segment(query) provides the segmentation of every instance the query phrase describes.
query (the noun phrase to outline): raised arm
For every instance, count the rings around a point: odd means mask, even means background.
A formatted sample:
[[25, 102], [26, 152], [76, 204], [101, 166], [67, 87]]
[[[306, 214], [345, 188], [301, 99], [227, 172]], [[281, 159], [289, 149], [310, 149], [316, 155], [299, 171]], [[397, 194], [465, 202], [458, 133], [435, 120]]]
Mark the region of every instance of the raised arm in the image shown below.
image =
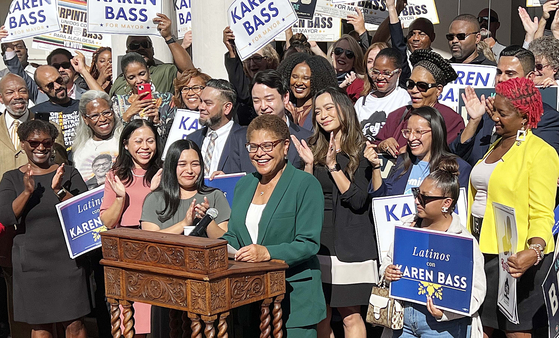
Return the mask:
[[[186, 70], [194, 68], [191, 58], [187, 51], [177, 42], [172, 35], [171, 30], [171, 20], [164, 14], [158, 13], [156, 18], [153, 19], [153, 22], [158, 25], [157, 27], [161, 35], [165, 40], [172, 54], [174, 62], [180, 73], [184, 72]], [[170, 42], [173, 38], [175, 41]]]

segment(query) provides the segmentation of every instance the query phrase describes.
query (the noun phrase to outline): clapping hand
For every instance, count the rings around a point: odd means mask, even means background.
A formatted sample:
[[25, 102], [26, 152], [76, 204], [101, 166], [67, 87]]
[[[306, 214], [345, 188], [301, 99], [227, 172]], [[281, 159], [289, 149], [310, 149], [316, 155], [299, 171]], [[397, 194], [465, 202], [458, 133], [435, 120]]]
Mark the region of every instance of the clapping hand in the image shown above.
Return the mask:
[[202, 218], [205, 216], [206, 212], [209, 208], [209, 202], [207, 198], [208, 197], [204, 197], [204, 202], [200, 204], [196, 204], [195, 207], [195, 214], [197, 218]]
[[337, 143], [335, 139], [334, 134], [332, 131], [330, 134], [330, 139], [329, 146], [326, 157], [326, 164], [328, 168], [333, 168], [337, 163], [336, 155], [337, 153]]
[[35, 183], [33, 174], [30, 163], [29, 165], [28, 163], [27, 170], [24, 175], [23, 179], [24, 185], [24, 191], [30, 195], [34, 192], [35, 188]]
[[118, 176], [114, 175], [107, 175], [106, 178], [106, 182], [108, 182], [113, 191], [114, 191], [117, 198], [119, 197], [121, 198], [125, 197], [126, 193], [124, 184], [121, 181]]
[[161, 181], [162, 171], [164, 169], [160, 168], [156, 173], [151, 180], [150, 186], [150, 190], [152, 191], [156, 190], [159, 186]]
[[523, 25], [524, 29], [526, 33], [526, 37], [525, 39], [528, 43], [532, 41], [538, 28], [539, 22], [538, 18], [536, 17], [532, 20], [530, 16], [527, 12], [523, 7], [519, 7], [518, 9], [518, 13]]
[[311, 149], [309, 147], [305, 140], [303, 138], [300, 142], [294, 135], [291, 135], [291, 138], [294, 145], [299, 155], [304, 162], [306, 166], [312, 166], [314, 163], [314, 156]]
[[55, 174], [53, 177], [51, 187], [52, 189], [55, 193], [62, 189], [62, 176], [64, 175], [65, 169], [64, 164], [61, 164], [57, 169]]
[[474, 90], [471, 86], [467, 86], [463, 94], [461, 94], [466, 108], [467, 112], [471, 119], [477, 120], [482, 117], [486, 110], [486, 100], [484, 95], [481, 95], [481, 98], [478, 98]]

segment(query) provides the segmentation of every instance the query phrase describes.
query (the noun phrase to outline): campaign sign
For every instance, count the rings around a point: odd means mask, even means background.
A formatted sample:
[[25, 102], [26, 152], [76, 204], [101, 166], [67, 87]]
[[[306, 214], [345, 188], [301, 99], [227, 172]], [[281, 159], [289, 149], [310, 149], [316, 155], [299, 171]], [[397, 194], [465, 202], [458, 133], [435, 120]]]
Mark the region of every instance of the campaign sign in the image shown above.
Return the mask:
[[548, 317], [549, 329], [549, 337], [553, 338], [559, 336], [559, 302], [558, 298], [559, 292], [559, 283], [558, 285], [559, 277], [559, 256], [557, 256], [554, 261], [550, 268], [542, 285], [544, 300], [546, 305]]
[[100, 232], [108, 230], [101, 221], [99, 213], [104, 193], [104, 185], [69, 199], [56, 205], [57, 212], [61, 223], [70, 258], [74, 258], [97, 248], [101, 247], [101, 239]]
[[198, 120], [199, 116], [199, 112], [185, 109], [177, 109], [172, 126], [171, 126], [163, 153], [162, 158], [164, 160], [168, 149], [172, 143], [178, 140], [186, 139], [188, 135], [201, 128]]
[[315, 13], [336, 18], [347, 19], [348, 15], [357, 13], [354, 7], [359, 7], [363, 14], [365, 23], [367, 24], [380, 25], [388, 16], [388, 12], [385, 0], [376, 0], [352, 2], [340, 3], [333, 3], [333, 0], [317, 0], [317, 3]]
[[406, 7], [402, 11], [399, 16], [400, 21], [403, 25], [403, 28], [408, 28], [412, 22], [416, 19], [421, 17], [429, 19], [433, 24], [440, 24], [438, 13], [434, 0], [409, 0]]
[[[539, 7], [543, 6], [543, 5], [547, 0], [526, 0], [526, 7]], [[554, 336], [549, 336], [552, 337]]]
[[[341, 37], [341, 19], [337, 18], [327, 17], [317, 14], [311, 19], [307, 20], [299, 19], [292, 27], [293, 34], [301, 33], [305, 35], [309, 41], [328, 42], [333, 42], [337, 40]], [[285, 41], [286, 37], [285, 34], [279, 34], [275, 40], [278, 41]]]
[[554, 213], [554, 224], [552, 230], [553, 235], [557, 234], [559, 231], [559, 206], [555, 208]]
[[88, 31], [91, 33], [105, 33], [127, 35], [151, 35], [160, 36], [157, 26], [152, 20], [155, 18], [157, 13], [162, 13], [162, 0], [130, 0], [126, 1], [116, 0], [90, 0], [87, 2], [88, 12]]
[[111, 45], [111, 37], [107, 34], [92, 34], [87, 31], [87, 2], [83, 0], [60, 0], [58, 3], [58, 14], [61, 27], [59, 31], [48, 34], [37, 36], [33, 38], [33, 48], [48, 50], [53, 50], [57, 48], [63, 48], [77, 50], [81, 51], [89, 57], [100, 47]]
[[174, 0], [174, 4], [176, 12], [177, 34], [178, 38], [182, 38], [186, 32], [192, 29], [191, 8], [191, 0]]
[[469, 86], [478, 88], [483, 87], [494, 87], [494, 83], [496, 71], [496, 67], [493, 66], [479, 65], [461, 64], [453, 63], [452, 66], [458, 74], [458, 78], [453, 82], [446, 85], [438, 99], [440, 103], [445, 105], [457, 111], [459, 99], [460, 98], [459, 91]]
[[57, 0], [37, 0], [33, 1], [25, 0], [13, 0], [10, 5], [4, 26], [8, 32], [8, 36], [1, 40], [3, 43], [15, 41], [30, 37], [47, 33], [59, 31], [60, 27], [58, 17]]
[[472, 238], [443, 232], [398, 226], [395, 228], [393, 264], [397, 266], [402, 273], [402, 279], [390, 283], [390, 297], [421, 304], [426, 304], [427, 296], [431, 297], [435, 306], [440, 309], [462, 314], [467, 316], [471, 314], [470, 307], [474, 276], [473, 261], [473, 253], [474, 247]]
[[314, 17], [315, 9], [317, 0], [290, 0], [293, 7], [299, 19], [306, 19], [310, 20]]
[[217, 176], [212, 180], [205, 178], [205, 183], [207, 186], [217, 188], [223, 192], [228, 201], [230, 206], [232, 206], [234, 191], [236, 185], [240, 178], [241, 178], [247, 174], [243, 172], [244, 173], [239, 173], [229, 174]]
[[235, 42], [240, 59], [243, 61], [259, 50], [271, 41], [277, 36], [293, 25], [298, 19], [294, 9], [291, 4], [290, 0], [234, 0], [228, 9], [228, 22], [231, 29], [235, 35]]

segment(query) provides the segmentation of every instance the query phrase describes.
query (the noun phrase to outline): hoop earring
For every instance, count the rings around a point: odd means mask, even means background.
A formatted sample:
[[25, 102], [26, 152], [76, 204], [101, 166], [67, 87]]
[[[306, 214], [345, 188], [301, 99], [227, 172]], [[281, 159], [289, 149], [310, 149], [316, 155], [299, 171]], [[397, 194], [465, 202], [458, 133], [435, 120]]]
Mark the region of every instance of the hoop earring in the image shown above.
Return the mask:
[[516, 142], [517, 140], [517, 146], [520, 146], [523, 141], [525, 141], [526, 137], [526, 132], [524, 124], [523, 124], [521, 129], [517, 131]]

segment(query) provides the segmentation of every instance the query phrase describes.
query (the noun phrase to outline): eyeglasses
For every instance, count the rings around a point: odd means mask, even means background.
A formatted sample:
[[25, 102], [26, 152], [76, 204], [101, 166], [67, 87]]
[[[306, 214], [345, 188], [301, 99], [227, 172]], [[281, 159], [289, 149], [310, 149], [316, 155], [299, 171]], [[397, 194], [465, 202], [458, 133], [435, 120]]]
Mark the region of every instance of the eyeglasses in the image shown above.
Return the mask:
[[406, 82], [406, 87], [408, 90], [412, 90], [415, 86], [421, 92], [425, 92], [432, 88], [436, 87], [439, 85], [435, 83], [428, 83], [421, 81], [416, 82], [410, 79], [409, 78]]
[[64, 85], [64, 81], [62, 77], [58, 77], [55, 81], [47, 83], [45, 86], [48, 90], [54, 90], [55, 84], [56, 83], [60, 85]]
[[44, 148], [50, 148], [52, 147], [54, 143], [52, 139], [46, 139], [42, 141], [26, 140], [26, 141], [30, 146], [30, 147], [34, 149], [38, 147], [42, 144]]
[[414, 138], [419, 139], [425, 134], [431, 132], [431, 130], [418, 130], [406, 129], [402, 129], [401, 131], [404, 138], [408, 139], [410, 135], [413, 135]]
[[372, 69], [371, 72], [371, 77], [377, 77], [381, 75], [389, 79], [400, 71], [400, 69], [395, 69], [389, 72], [387, 71], [382, 72], [376, 69]]
[[551, 65], [549, 64], [544, 65], [540, 63], [539, 63], [535, 65], [535, 69], [540, 72], [544, 70], [543, 69]]
[[148, 40], [142, 40], [140, 41], [135, 41], [131, 42], [128, 46], [128, 50], [133, 51], [137, 50], [141, 48], [146, 49], [151, 48], [152, 46], [151, 42]]
[[52, 64], [52, 67], [56, 68], [57, 70], [61, 68], [68, 69], [70, 69], [72, 66], [70, 62], [69, 61], [65, 62]]
[[259, 64], [265, 59], [267, 59], [267, 57], [258, 55], [255, 55], [245, 60], [246, 63], [253, 62], [257, 64]]
[[489, 19], [491, 23], [495, 22], [499, 22], [497, 18], [493, 16], [490, 17], [490, 18], [486, 16], [482, 16], [484, 17], [479, 17], [477, 18], [479, 23], [481, 24], [481, 23], [485, 21], [489, 21]]
[[106, 111], [99, 113], [101, 114], [85, 115], [85, 116], [94, 122], [97, 122], [101, 116], [101, 115], [105, 118], [109, 118], [113, 116], [114, 112], [111, 110], [107, 111]]
[[345, 56], [349, 59], [353, 59], [355, 56], [354, 52], [350, 50], [344, 49], [340, 47], [335, 47], [333, 53], [337, 56], [339, 56], [345, 53]]
[[465, 34], [467, 33], [450, 34], [452, 33], [446, 34], [446, 37], [448, 41], [453, 41], [455, 37], [459, 40], [462, 41], [466, 39], [469, 35], [480, 33], [478, 32], [474, 32]]
[[251, 143], [246, 143], [245, 146], [248, 152], [251, 153], [256, 153], [258, 150], [258, 148], [262, 149], [263, 152], [268, 153], [272, 151], [280, 142], [285, 141], [284, 139], [279, 139], [279, 140], [271, 142], [264, 142], [259, 144]]
[[182, 93], [186, 93], [190, 91], [191, 90], [195, 93], [197, 94], [201, 92], [205, 87], [206, 86], [197, 85], [196, 86], [188, 87], [182, 87], [181, 90]]
[[421, 206], [425, 207], [427, 203], [437, 200], [440, 200], [445, 199], [450, 197], [440, 196], [428, 196], [420, 193], [419, 189], [418, 187], [414, 187], [412, 188], [411, 188], [414, 198], [416, 198]]

